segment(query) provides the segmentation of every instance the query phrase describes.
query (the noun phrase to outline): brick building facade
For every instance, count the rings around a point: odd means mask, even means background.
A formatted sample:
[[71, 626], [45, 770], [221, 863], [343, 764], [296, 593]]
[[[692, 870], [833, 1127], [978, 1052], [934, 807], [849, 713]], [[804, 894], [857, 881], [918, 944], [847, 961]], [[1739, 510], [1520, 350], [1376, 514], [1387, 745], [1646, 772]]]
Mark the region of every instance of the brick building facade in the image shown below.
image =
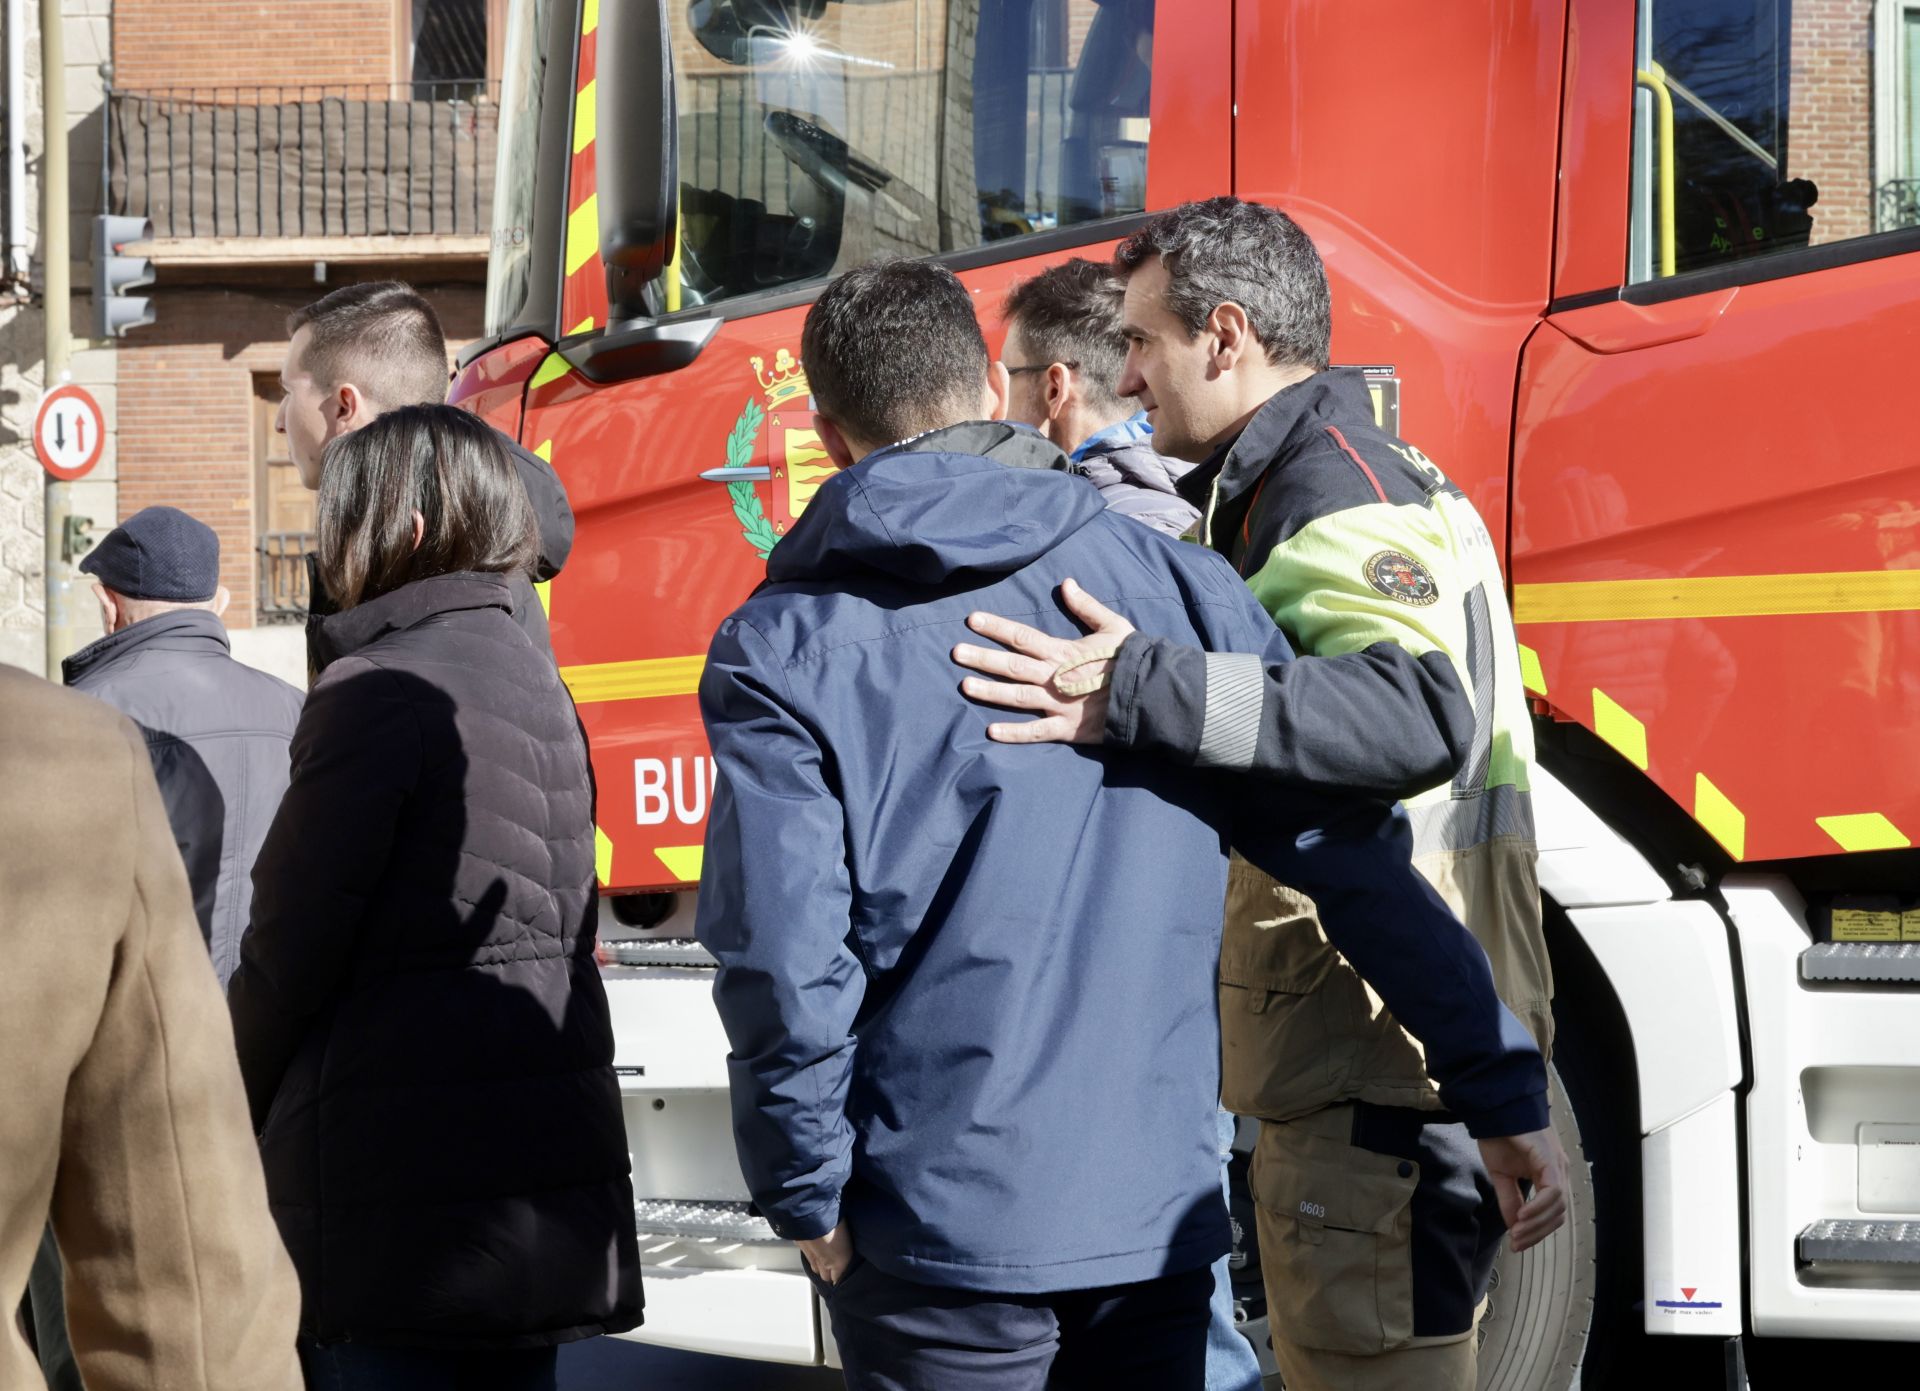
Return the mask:
[[1819, 189], [1809, 244], [1818, 245], [1874, 232], [1874, 0], [1794, 0], [1790, 22], [1789, 87], [1791, 106], [1787, 177], [1811, 180]]

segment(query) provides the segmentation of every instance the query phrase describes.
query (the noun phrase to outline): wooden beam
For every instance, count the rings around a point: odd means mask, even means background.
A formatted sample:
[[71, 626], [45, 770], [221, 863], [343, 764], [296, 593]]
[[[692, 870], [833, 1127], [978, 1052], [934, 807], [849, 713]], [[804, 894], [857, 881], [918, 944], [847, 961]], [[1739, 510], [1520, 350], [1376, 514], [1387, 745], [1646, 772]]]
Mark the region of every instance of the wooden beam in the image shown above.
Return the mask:
[[205, 266], [287, 264], [318, 262], [338, 264], [486, 259], [490, 239], [485, 235], [420, 235], [337, 237], [221, 237], [159, 238], [124, 245], [123, 254], [148, 258], [158, 266]]

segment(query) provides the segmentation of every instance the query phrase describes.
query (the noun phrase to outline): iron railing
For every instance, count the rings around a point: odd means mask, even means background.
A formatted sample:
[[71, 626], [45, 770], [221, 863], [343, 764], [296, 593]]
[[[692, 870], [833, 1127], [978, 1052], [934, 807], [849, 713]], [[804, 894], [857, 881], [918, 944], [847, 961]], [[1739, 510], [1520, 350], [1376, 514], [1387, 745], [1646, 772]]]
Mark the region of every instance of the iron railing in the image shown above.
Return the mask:
[[265, 532], [258, 537], [257, 613], [261, 623], [303, 621], [309, 606], [309, 582], [307, 556], [314, 548], [315, 536], [309, 532]]
[[498, 84], [457, 82], [109, 90], [103, 139], [107, 206], [114, 213], [148, 216], [158, 237], [298, 237], [431, 234], [484, 235], [491, 213], [498, 116]]
[[1890, 180], [1877, 188], [1877, 229], [1883, 231], [1920, 225], [1920, 179]]

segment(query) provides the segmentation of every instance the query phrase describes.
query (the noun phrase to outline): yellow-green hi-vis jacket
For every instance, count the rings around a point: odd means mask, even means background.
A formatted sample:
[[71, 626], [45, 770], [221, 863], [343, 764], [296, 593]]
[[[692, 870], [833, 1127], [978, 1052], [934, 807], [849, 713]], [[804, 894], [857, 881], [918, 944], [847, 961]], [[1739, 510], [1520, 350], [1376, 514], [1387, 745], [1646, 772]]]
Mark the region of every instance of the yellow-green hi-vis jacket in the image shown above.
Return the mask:
[[[1107, 740], [1292, 783], [1314, 783], [1403, 798], [1413, 827], [1415, 862], [1487, 950], [1500, 996], [1546, 1050], [1551, 1040], [1551, 972], [1542, 932], [1529, 784], [1534, 745], [1497, 550], [1471, 503], [1423, 454], [1376, 426], [1369, 392], [1359, 371], [1341, 368], [1316, 374], [1272, 397], [1230, 447], [1183, 479], [1182, 490], [1206, 505], [1202, 538], [1232, 561], [1300, 655], [1338, 659], [1265, 666], [1258, 657], [1171, 651], [1166, 645], [1130, 639], [1115, 666]], [[1235, 1112], [1285, 1120], [1343, 1101], [1437, 1108], [1418, 1047], [1320, 932], [1310, 901], [1235, 859], [1221, 960], [1224, 1101]], [[1378, 734], [1365, 748], [1330, 748], [1314, 734], [1334, 698], [1361, 702]]]

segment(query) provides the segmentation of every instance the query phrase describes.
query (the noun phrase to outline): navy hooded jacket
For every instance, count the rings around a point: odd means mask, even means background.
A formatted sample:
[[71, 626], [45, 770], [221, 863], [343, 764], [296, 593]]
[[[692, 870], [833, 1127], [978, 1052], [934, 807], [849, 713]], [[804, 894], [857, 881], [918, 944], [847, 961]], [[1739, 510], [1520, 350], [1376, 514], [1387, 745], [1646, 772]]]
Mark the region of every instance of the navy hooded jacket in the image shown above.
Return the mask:
[[1215, 978], [1229, 845], [1319, 902], [1327, 931], [1426, 1049], [1444, 1100], [1480, 1136], [1536, 1130], [1546, 1123], [1544, 1064], [1530, 1037], [1496, 999], [1484, 954], [1410, 866], [1405, 816], [1384, 803], [1337, 799], [1092, 747], [996, 745], [985, 728], [1003, 714], [964, 699], [949, 654], [982, 608], [1067, 636], [1078, 632], [1054, 593], [1072, 575], [1148, 633], [1283, 663], [1286, 642], [1226, 562], [1107, 511], [1097, 491], [1027, 455], [1053, 449], [1024, 430], [958, 425], [949, 435], [879, 452], [827, 482], [769, 560], [769, 582], [719, 627], [699, 689], [720, 776], [708, 832], [697, 935], [720, 962], [714, 997], [726, 1028], [737, 1151], [754, 1201], [782, 1237], [814, 1238], [844, 1219], [859, 1253], [888, 1274], [922, 1283], [1015, 1294], [1126, 1284], [1207, 1264], [1228, 1249], [1214, 1129], [1219, 1070]]

